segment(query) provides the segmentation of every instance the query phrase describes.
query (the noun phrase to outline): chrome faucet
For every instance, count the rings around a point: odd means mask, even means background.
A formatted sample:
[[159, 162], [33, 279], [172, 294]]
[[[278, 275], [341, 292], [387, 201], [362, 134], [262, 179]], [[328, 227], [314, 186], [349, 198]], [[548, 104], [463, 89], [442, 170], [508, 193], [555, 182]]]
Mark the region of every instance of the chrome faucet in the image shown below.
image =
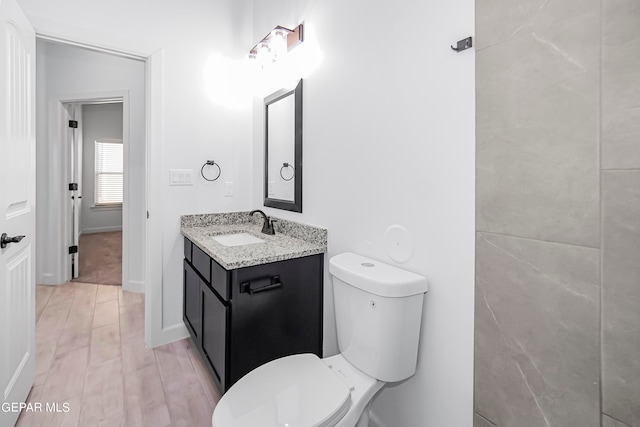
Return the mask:
[[263, 228], [262, 228], [261, 232], [268, 235], [275, 235], [274, 225], [272, 224], [277, 220], [273, 220], [268, 217], [265, 213], [260, 210], [254, 210], [250, 212], [250, 216], [252, 216], [256, 213], [259, 213], [263, 216], [264, 220]]

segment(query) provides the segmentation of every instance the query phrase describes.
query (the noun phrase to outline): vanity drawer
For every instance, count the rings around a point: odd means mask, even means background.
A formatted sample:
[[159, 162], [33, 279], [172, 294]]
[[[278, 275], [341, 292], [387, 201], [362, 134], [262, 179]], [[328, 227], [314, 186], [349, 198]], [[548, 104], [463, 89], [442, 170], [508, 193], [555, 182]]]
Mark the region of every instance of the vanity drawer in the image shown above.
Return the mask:
[[230, 299], [230, 272], [218, 264], [215, 260], [211, 259], [211, 286], [225, 302]]
[[192, 262], [192, 242], [188, 239], [185, 236], [184, 241], [184, 257], [190, 262]]
[[192, 249], [192, 264], [194, 267], [207, 283], [211, 283], [211, 258], [197, 246], [193, 244]]

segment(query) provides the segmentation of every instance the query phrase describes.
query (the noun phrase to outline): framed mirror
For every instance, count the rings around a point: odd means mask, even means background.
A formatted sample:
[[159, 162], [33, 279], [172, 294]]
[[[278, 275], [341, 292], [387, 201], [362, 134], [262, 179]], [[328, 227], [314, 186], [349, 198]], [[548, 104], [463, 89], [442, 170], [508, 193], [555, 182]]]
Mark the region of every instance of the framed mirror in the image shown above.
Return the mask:
[[302, 83], [300, 79], [294, 89], [282, 89], [265, 98], [265, 136], [264, 165], [264, 206], [297, 212], [302, 212]]

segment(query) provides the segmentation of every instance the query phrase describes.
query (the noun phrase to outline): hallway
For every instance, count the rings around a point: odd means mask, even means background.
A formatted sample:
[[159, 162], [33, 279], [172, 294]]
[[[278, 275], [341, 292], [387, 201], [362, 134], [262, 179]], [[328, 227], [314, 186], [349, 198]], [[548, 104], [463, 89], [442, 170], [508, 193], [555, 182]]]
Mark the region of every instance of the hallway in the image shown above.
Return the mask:
[[[121, 287], [73, 282], [58, 286], [37, 286], [36, 311], [37, 321], [36, 330], [37, 366], [35, 383], [29, 396], [28, 403], [42, 402], [42, 411], [23, 412], [17, 424], [18, 427], [57, 426], [91, 427], [96, 426], [209, 426], [214, 406], [220, 397], [190, 340], [186, 339], [154, 349], [146, 349], [144, 345], [144, 295], [125, 291]], [[58, 403], [59, 413], [44, 411], [45, 403]], [[65, 413], [65, 402], [69, 408]]]
[[86, 234], [81, 235], [79, 241], [79, 253], [78, 278], [72, 281], [77, 282], [111, 285], [122, 285], [122, 231], [114, 231], [110, 232], [106, 232]]

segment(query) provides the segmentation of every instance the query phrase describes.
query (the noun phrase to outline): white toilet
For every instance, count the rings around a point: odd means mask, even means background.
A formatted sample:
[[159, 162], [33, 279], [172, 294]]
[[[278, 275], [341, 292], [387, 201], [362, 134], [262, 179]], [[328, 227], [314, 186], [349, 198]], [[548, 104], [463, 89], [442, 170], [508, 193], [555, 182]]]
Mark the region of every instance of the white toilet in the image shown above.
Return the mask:
[[333, 277], [336, 322], [340, 354], [322, 359], [312, 354], [301, 354], [284, 357], [260, 366], [243, 377], [226, 392], [215, 408], [212, 419], [212, 427], [367, 427], [369, 419], [368, 412], [373, 397], [386, 383], [404, 380], [415, 374], [423, 300], [423, 295], [427, 290], [427, 280], [422, 276], [351, 253], [344, 253], [330, 258], [330, 272]]

